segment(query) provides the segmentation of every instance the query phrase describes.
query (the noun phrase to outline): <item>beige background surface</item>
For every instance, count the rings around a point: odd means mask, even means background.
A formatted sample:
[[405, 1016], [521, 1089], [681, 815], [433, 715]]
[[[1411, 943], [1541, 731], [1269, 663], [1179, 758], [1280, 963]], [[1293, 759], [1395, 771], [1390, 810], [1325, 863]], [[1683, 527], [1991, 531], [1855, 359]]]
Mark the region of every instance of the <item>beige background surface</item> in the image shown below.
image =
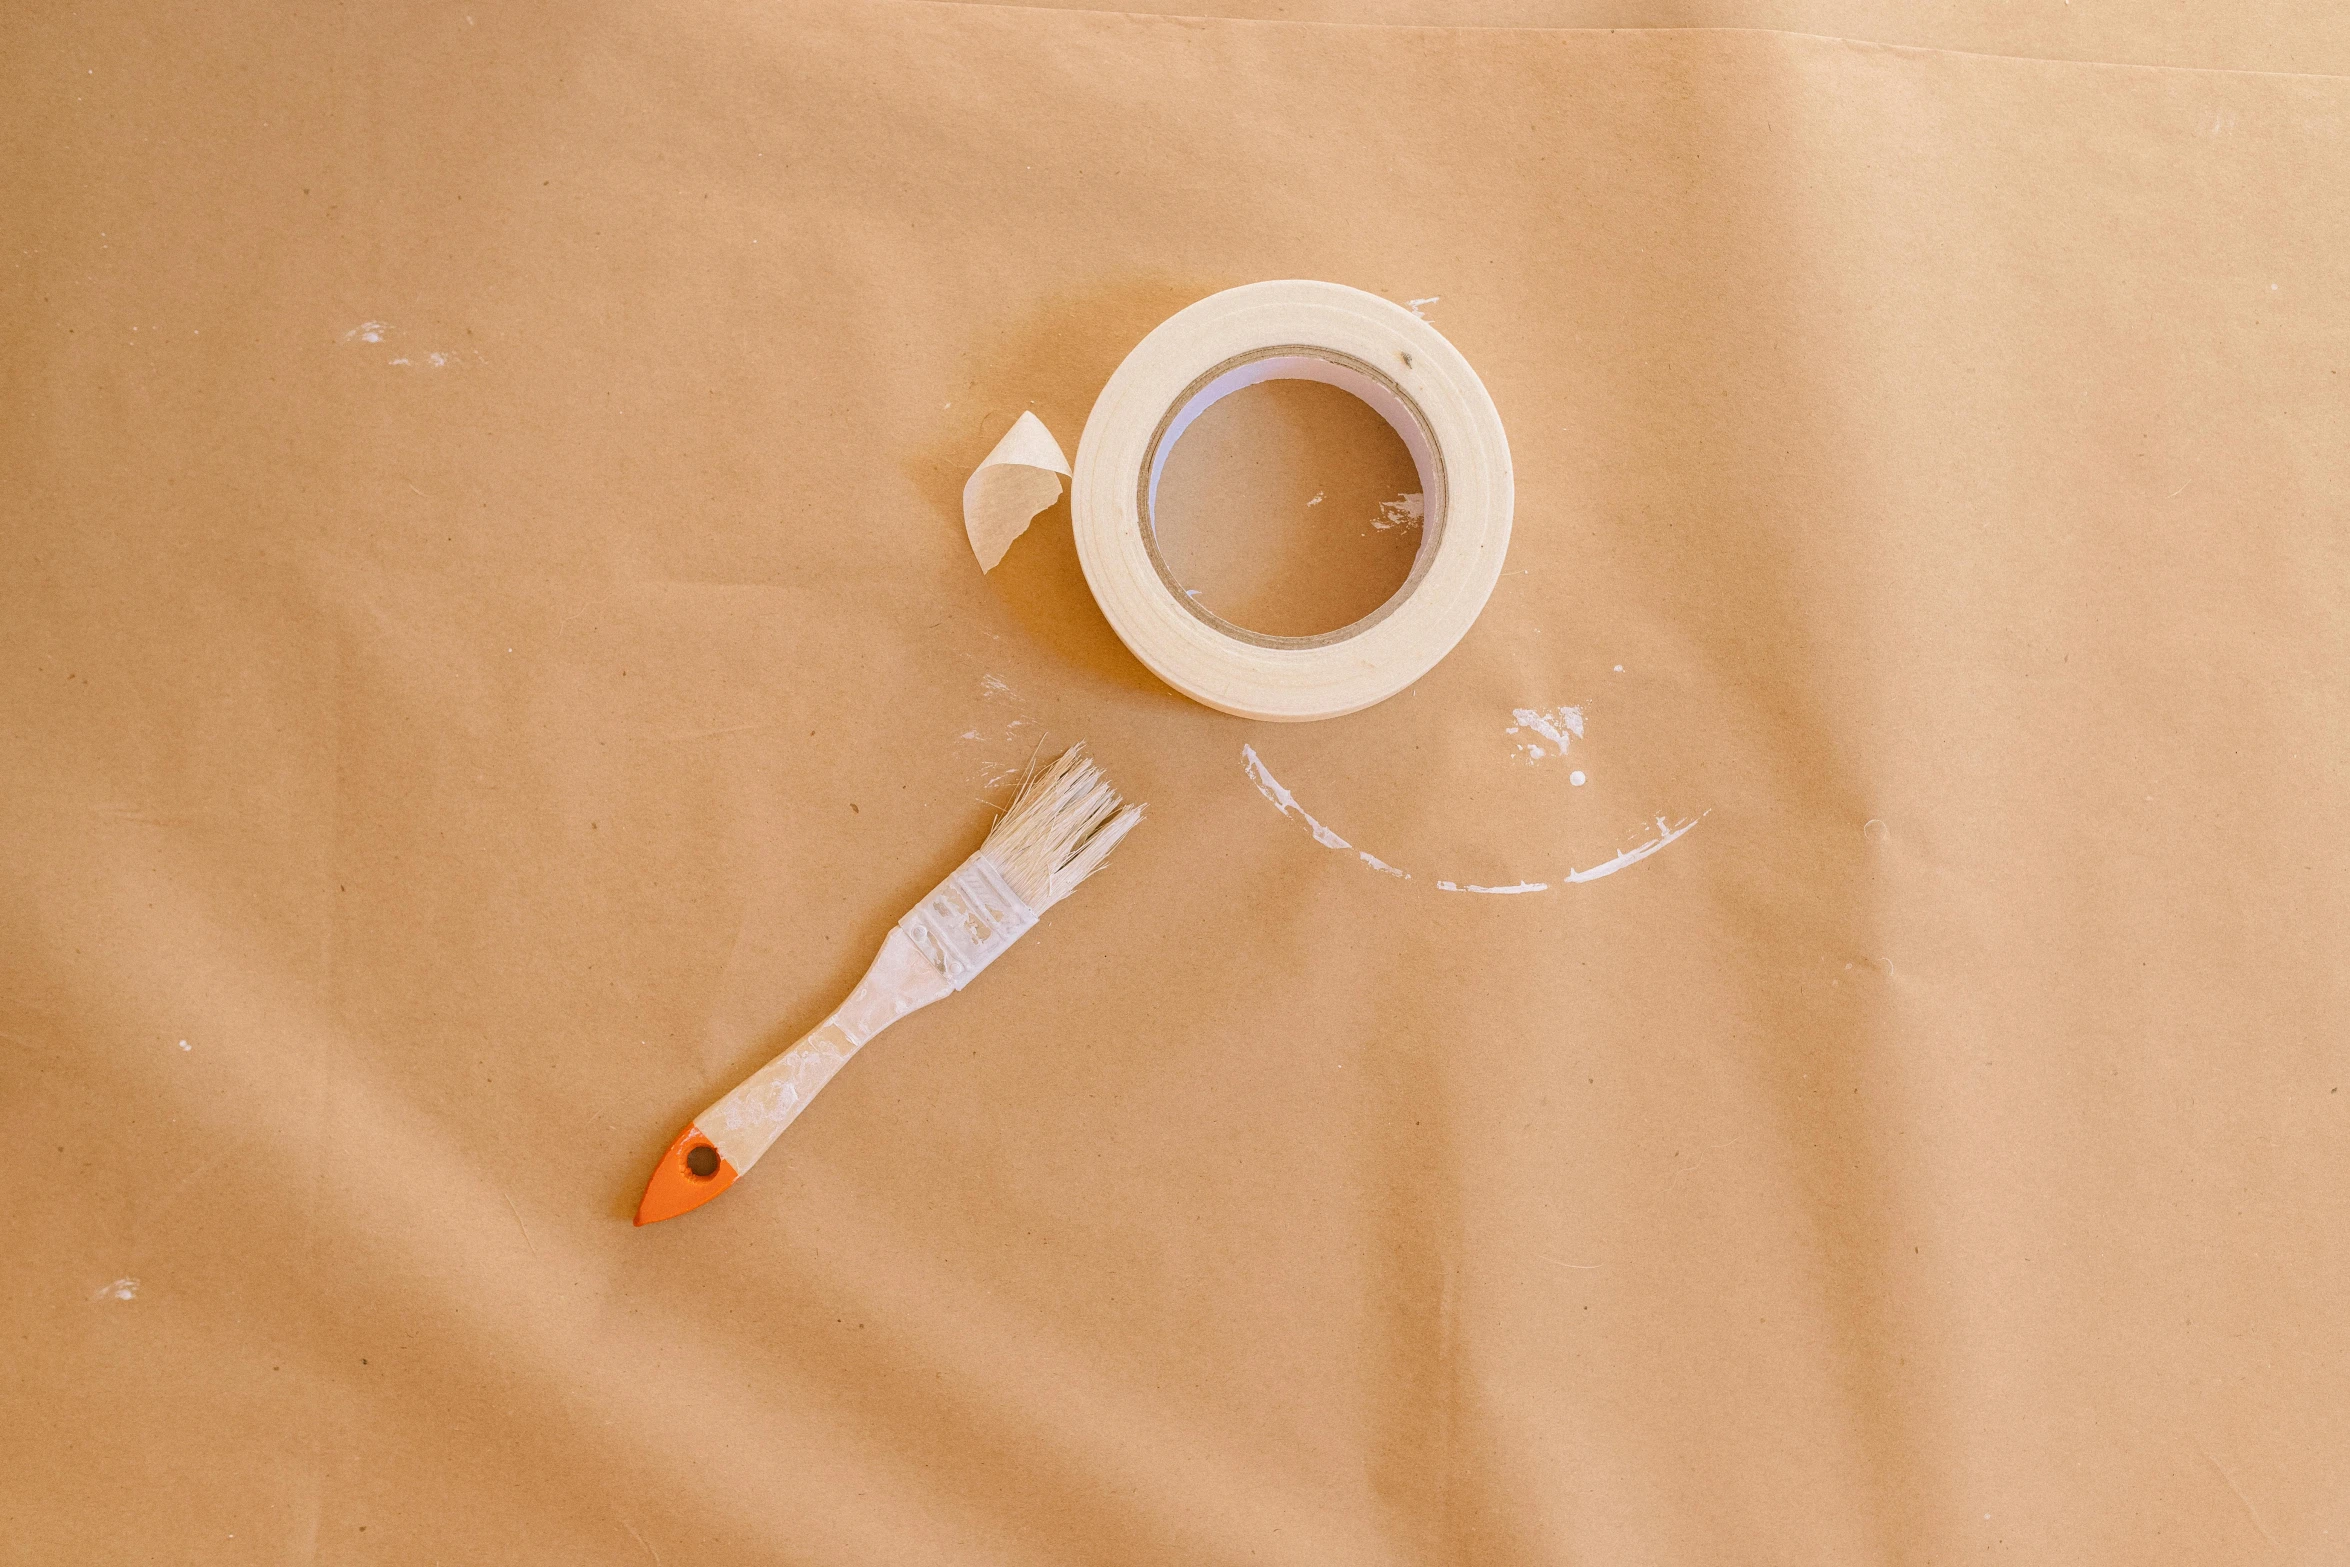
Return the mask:
[[[2304, 74], [2341, 74], [2350, 68], [2350, 15], [2339, 7], [2298, 0], [1888, 0], [1200, 0], [1125, 7], [1141, 13], [1326, 24], [1531, 29], [1724, 29], [1790, 32], [1964, 52], [2081, 62]], [[1095, 10], [1077, 0], [1010, 0], [1011, 4], [1057, 9]]]
[[[339, 1561], [2333, 1561], [2350, 1548], [2344, 770], [2350, 82], [2038, 59], [2030, 26], [1981, 54], [1776, 32], [1436, 30], [813, 0], [635, 10], [39, 11], [9, 23], [0, 284], [0, 721], [0, 1110], [7, 1128], [0, 1523], [28, 1560]], [[1324, 725], [1251, 727], [1157, 687], [1092, 611], [1058, 509], [982, 579], [955, 509], [963, 475], [1026, 405], [1070, 441], [1117, 358], [1166, 313], [1221, 286], [1322, 276], [1427, 306], [1492, 388], [1518, 460], [1512, 571], [1463, 648], [1404, 697]], [[693, 1111], [832, 1006], [905, 904], [969, 851], [1037, 735], [1086, 740], [1153, 816], [1105, 872], [969, 991], [878, 1040], [740, 1189], [671, 1225], [626, 1223], [653, 1156]], [[1414, 874], [1399, 884], [1318, 846], [1247, 781], [1245, 743], [1330, 826]], [[1515, 706], [1585, 708], [1581, 789], [1506, 733]], [[1614, 877], [1506, 899], [1435, 887], [1557, 879], [1653, 837], [1657, 817], [1699, 825]], [[2250, 65], [2190, 17], [2129, 35]]]

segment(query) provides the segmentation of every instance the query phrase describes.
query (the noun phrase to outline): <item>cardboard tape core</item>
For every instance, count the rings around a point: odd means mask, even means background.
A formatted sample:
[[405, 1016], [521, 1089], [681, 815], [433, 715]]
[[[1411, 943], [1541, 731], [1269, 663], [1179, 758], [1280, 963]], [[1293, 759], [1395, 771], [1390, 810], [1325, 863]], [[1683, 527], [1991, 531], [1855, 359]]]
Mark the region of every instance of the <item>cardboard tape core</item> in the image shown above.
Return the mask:
[[[1137, 502], [1148, 557], [1177, 604], [1220, 633], [1268, 648], [1304, 648], [1326, 646], [1360, 634], [1387, 616], [1411, 594], [1433, 557], [1444, 526], [1443, 457], [1411, 396], [1373, 366], [1339, 351], [1281, 344], [1204, 370], [1170, 410], [1153, 438]], [[1222, 618], [1193, 599], [1171, 569], [1157, 539], [1156, 512], [1159, 483], [1169, 456], [1187, 428], [1210, 407], [1238, 390], [1276, 380], [1305, 380], [1333, 386], [1362, 400], [1396, 432], [1412, 459], [1424, 497], [1421, 539], [1410, 573], [1390, 597], [1370, 613], [1345, 626], [1312, 636], [1290, 637], [1262, 633]]]

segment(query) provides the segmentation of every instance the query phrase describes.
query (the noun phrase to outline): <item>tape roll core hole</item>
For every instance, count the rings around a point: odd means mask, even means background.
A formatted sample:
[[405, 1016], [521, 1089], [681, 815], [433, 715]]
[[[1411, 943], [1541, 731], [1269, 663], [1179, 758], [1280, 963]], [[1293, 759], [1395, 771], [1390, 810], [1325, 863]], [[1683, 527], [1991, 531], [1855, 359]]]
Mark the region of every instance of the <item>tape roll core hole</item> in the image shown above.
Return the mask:
[[1319, 646], [1361, 633], [1401, 604], [1424, 571], [1442, 526], [1442, 467], [1418, 409], [1399, 385], [1362, 362], [1327, 350], [1274, 350], [1218, 365], [1194, 381], [1163, 421], [1149, 453], [1138, 503], [1146, 545], [1159, 575], [1180, 606], [1226, 635], [1272, 647]]

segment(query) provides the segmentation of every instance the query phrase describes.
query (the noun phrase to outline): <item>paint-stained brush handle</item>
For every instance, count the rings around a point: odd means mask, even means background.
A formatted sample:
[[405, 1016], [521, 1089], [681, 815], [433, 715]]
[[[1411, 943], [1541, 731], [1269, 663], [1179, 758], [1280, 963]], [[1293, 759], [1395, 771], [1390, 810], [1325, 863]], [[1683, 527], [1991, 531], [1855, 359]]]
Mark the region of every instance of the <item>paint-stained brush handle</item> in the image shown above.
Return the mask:
[[[761, 1155], [858, 1048], [835, 1013], [694, 1120], [664, 1152], [643, 1195], [635, 1221], [639, 1226], [685, 1213], [721, 1194]], [[739, 1155], [730, 1159], [706, 1126], [726, 1136]]]
[[1091, 875], [1142, 816], [1141, 806], [1125, 804], [1077, 744], [1043, 771], [1033, 772], [981, 847], [893, 927], [869, 971], [846, 1002], [825, 1021], [695, 1119], [664, 1152], [639, 1204], [638, 1225], [676, 1216], [706, 1203], [744, 1174], [864, 1043], [896, 1019], [958, 991], [1034, 926], [1039, 916]]
[[861, 1046], [897, 1019], [956, 992], [1035, 923], [1036, 915], [983, 852], [973, 855], [892, 929], [868, 972], [841, 1008], [696, 1118], [664, 1152], [640, 1203], [636, 1224], [643, 1225], [687, 1212], [716, 1197], [752, 1166]]

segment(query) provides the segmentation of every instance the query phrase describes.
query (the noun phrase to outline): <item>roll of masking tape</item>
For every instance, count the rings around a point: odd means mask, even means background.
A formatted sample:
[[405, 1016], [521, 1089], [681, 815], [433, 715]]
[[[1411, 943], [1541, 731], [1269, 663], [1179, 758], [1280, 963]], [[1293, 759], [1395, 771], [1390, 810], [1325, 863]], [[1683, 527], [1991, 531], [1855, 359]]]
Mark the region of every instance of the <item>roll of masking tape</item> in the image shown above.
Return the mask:
[[[1083, 570], [1103, 613], [1130, 650], [1164, 682], [1205, 705], [1243, 717], [1295, 722], [1340, 716], [1377, 703], [1415, 682], [1457, 646], [1481, 612], [1502, 569], [1512, 518], [1513, 478], [1506, 438], [1490, 396], [1464, 357], [1428, 321], [1383, 298], [1346, 286], [1314, 281], [1271, 281], [1220, 292], [1180, 311], [1144, 338], [1117, 369], [1095, 403], [1081, 438], [1071, 486], [1072, 527]], [[1399, 435], [1416, 465], [1424, 499], [1421, 543], [1406, 581], [1372, 613], [1337, 630], [1304, 638], [1266, 635], [1229, 623], [1190, 598], [1174, 577], [1155, 535], [1152, 510], [1167, 457], [1189, 424], [1216, 401], [1246, 386], [1277, 379], [1303, 379], [1337, 386], [1371, 405]]]

